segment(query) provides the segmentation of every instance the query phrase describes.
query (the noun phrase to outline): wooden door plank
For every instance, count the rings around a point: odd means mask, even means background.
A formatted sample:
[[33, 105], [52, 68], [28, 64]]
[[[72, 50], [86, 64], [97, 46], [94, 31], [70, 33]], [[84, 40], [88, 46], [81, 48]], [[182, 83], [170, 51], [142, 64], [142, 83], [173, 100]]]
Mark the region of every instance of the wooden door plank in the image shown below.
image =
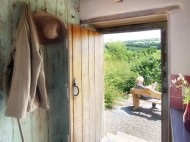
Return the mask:
[[[95, 80], [95, 84], [96, 92], [95, 90], [96, 104], [96, 115], [97, 113], [99, 117], [101, 115], [100, 112], [100, 99], [99, 101], [100, 97], [99, 98], [100, 93], [99, 95], [100, 89], [100, 84], [101, 84], [99, 80], [99, 68], [100, 70], [99, 65], [99, 52], [100, 40], [98, 35], [97, 34], [96, 32], [95, 35], [95, 53], [94, 51], [95, 57], [95, 77], [96, 75]], [[98, 116], [96, 119], [96, 142], [101, 141], [99, 140], [100, 134], [100, 119]]]
[[100, 110], [100, 115], [101, 113], [100, 120], [100, 125], [101, 123], [100, 128], [100, 138], [103, 138], [104, 134], [104, 46], [103, 35], [101, 34], [99, 34], [100, 38], [100, 91], [99, 96], [100, 94], [100, 105], [101, 103]]
[[88, 142], [90, 141], [89, 120], [89, 105], [90, 101], [89, 96], [89, 72], [88, 55], [89, 54], [88, 51], [89, 44], [88, 35], [88, 30], [82, 29], [81, 28], [81, 33], [82, 49], [82, 83], [81, 81], [82, 86], [81, 90], [82, 96], [82, 103], [83, 107], [82, 110], [83, 110], [82, 114], [83, 124], [82, 128], [83, 134], [83, 142]]
[[[80, 27], [76, 26], [73, 26], [73, 78], [77, 79], [76, 80], [76, 82], [79, 88], [79, 90], [81, 90], [81, 34]], [[82, 95], [79, 91], [79, 95], [78, 96], [74, 98], [74, 131], [74, 142], [80, 142], [84, 141], [82, 139], [83, 134], [82, 129]]]
[[69, 25], [68, 29], [69, 35], [69, 54], [68, 52], [69, 56], [68, 58], [69, 62], [69, 99], [70, 105], [69, 103], [70, 115], [69, 114], [70, 118], [69, 120], [70, 120], [69, 124], [70, 122], [70, 142], [74, 142], [73, 139], [74, 132], [73, 134], [74, 128], [74, 113], [73, 113], [74, 111], [73, 104], [74, 106], [73, 101], [73, 71], [72, 69], [73, 65], [72, 67], [73, 63], [73, 32], [72, 34], [73, 29], [72, 25]]
[[96, 128], [96, 118], [97, 118], [95, 114], [96, 112], [96, 100], [95, 93], [94, 93], [96, 89], [95, 86], [94, 78], [95, 80], [94, 63], [95, 65], [94, 61], [95, 53], [94, 55], [95, 49], [94, 49], [95, 47], [94, 32], [89, 31], [89, 83], [90, 87], [89, 85], [90, 93], [89, 91], [90, 103], [90, 130], [89, 128], [90, 134], [90, 140], [91, 142], [95, 142], [96, 138], [96, 133], [95, 135], [96, 131], [95, 132]]
[[100, 91], [100, 71], [99, 73], [100, 66], [99, 62], [100, 56], [100, 41], [99, 36], [96, 32], [95, 37], [95, 65], [94, 63], [95, 67], [95, 86], [96, 90], [95, 88], [96, 105], [96, 116], [99, 116], [97, 117], [96, 118], [96, 142], [99, 142], [100, 140], [100, 124], [101, 126], [100, 118], [99, 118], [101, 114], [100, 109], [101, 104], [100, 103], [100, 93], [99, 95]]

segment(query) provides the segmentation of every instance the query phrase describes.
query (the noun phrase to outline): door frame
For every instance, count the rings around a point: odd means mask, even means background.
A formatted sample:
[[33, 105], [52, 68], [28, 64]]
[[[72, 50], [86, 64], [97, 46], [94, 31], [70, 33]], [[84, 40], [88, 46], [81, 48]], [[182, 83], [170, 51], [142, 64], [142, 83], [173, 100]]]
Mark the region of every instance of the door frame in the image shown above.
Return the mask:
[[126, 32], [133, 32], [138, 31], [151, 30], [160, 29], [161, 31], [161, 67], [162, 85], [162, 106], [161, 104], [162, 109], [162, 113], [161, 130], [162, 142], [166, 142], [170, 141], [170, 130], [169, 103], [169, 87], [168, 83], [169, 77], [168, 75], [169, 71], [169, 67], [168, 63], [169, 61], [168, 52], [169, 54], [168, 45], [168, 31], [167, 20], [163, 20], [165, 21], [153, 22], [138, 24], [136, 24], [120, 26], [113, 27], [101, 28], [97, 29], [97, 31], [103, 34], [121, 33]]

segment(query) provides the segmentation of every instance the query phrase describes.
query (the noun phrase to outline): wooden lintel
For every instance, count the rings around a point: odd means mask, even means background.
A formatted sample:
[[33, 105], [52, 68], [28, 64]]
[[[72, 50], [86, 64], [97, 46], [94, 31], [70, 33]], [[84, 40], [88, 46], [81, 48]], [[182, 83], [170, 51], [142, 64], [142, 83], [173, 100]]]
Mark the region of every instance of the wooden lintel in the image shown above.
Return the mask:
[[92, 31], [96, 32], [96, 28], [91, 25], [87, 24], [81, 24], [80, 26], [91, 31]]
[[[99, 33], [106, 34], [118, 33], [131, 32], [138, 31], [153, 30], [160, 29], [165, 30], [165, 29], [167, 26], [167, 22], [165, 21], [159, 21], [161, 22], [156, 22], [144, 23], [134, 24], [128, 25], [124, 25], [112, 27], [97, 28], [97, 30]], [[165, 46], [164, 44], [163, 46]]]
[[81, 20], [81, 24], [87, 24], [99, 22], [108, 21], [116, 20], [121, 19], [133, 18], [152, 15], [164, 14], [170, 11], [175, 9], [179, 9], [181, 7], [178, 5], [172, 5], [174, 6], [169, 6], [161, 8], [157, 8], [144, 10], [131, 12], [127, 12], [118, 14], [105, 16], [89, 19], [85, 20]]

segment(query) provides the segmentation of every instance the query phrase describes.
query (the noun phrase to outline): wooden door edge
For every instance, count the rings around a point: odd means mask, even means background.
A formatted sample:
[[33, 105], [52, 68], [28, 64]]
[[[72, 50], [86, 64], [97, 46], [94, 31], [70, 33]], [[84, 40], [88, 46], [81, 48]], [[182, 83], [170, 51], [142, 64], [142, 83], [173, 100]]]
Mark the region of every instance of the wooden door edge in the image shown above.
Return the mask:
[[69, 86], [68, 84], [69, 88], [68, 94], [69, 98], [69, 127], [70, 125], [69, 131], [70, 135], [69, 133], [69, 138], [68, 142], [73, 142], [73, 116], [74, 118], [73, 113], [73, 88], [72, 90], [73, 84], [72, 85], [73, 81], [72, 63], [73, 61], [72, 57], [73, 59], [72, 55], [73, 57], [72, 52], [73, 47], [72, 40], [72, 27], [73, 27], [72, 25], [68, 25], [68, 39], [69, 41], [67, 47], [68, 45], [68, 51], [69, 57], [68, 55], [69, 69], [68, 67], [69, 71], [68, 70], [69, 74]]

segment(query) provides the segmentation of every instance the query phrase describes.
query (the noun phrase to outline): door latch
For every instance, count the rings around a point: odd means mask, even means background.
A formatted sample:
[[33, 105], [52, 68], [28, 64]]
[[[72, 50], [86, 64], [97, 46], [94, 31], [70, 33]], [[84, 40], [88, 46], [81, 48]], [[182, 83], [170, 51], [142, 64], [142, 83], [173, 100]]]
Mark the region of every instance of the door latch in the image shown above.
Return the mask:
[[79, 87], [78, 87], [76, 82], [76, 78], [74, 78], [73, 81], [73, 94], [74, 96], [78, 96], [79, 94]]

